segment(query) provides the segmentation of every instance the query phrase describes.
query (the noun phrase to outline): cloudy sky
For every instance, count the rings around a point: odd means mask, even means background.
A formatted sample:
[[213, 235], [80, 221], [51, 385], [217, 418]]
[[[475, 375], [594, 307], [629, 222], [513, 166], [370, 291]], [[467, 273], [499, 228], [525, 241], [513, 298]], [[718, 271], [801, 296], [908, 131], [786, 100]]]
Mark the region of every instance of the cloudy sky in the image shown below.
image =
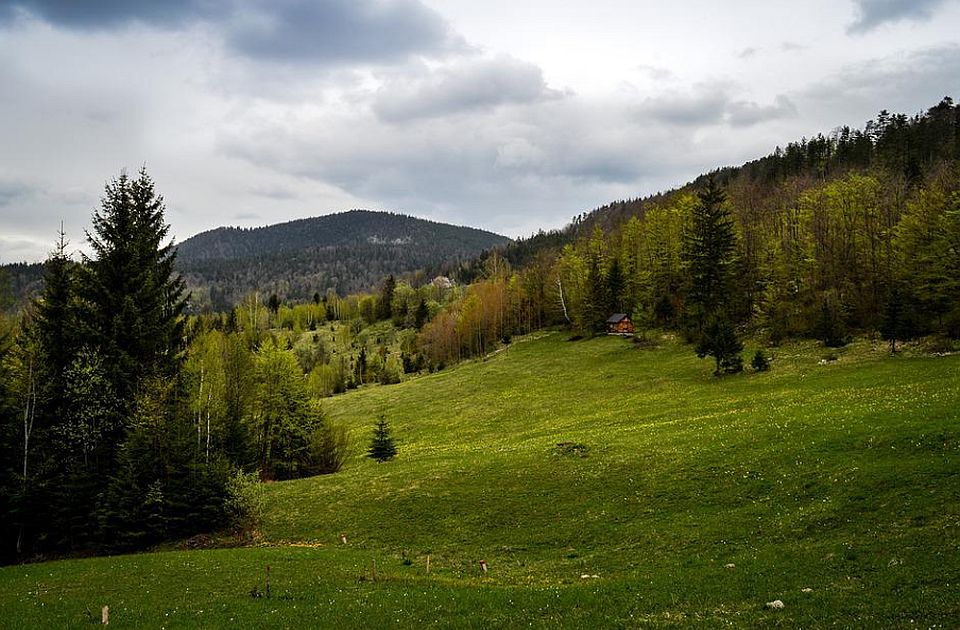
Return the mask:
[[860, 126], [882, 108], [913, 115], [949, 95], [960, 98], [960, 3], [956, 0], [741, 0], [736, 2], [608, 0], [181, 0], [0, 0], [0, 262], [43, 259], [61, 223], [77, 248], [107, 179], [145, 164], [167, 201], [168, 219], [178, 240], [220, 225], [254, 226], [359, 207], [395, 211], [517, 235], [563, 225], [574, 215], [615, 199], [645, 195], [684, 183], [705, 170], [758, 157], [787, 142], [846, 124]]

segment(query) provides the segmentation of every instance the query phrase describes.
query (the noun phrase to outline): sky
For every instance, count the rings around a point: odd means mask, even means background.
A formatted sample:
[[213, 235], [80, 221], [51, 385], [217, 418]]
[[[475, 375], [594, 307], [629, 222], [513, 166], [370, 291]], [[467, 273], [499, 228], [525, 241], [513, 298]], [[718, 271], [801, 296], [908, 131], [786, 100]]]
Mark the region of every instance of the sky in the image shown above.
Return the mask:
[[960, 0], [653, 1], [635, 0], [223, 0], [0, 0], [0, 262], [41, 261], [53, 247], [61, 222], [74, 251], [80, 251], [106, 183], [125, 170], [132, 173], [145, 166], [165, 199], [171, 231], [176, 241], [222, 225], [256, 226], [359, 208], [383, 210], [487, 229], [514, 237], [563, 226], [575, 215], [618, 199], [638, 197], [673, 188], [719, 166], [736, 165], [769, 153], [777, 146], [845, 125], [860, 127], [881, 109], [913, 115], [935, 105], [945, 94], [960, 99]]

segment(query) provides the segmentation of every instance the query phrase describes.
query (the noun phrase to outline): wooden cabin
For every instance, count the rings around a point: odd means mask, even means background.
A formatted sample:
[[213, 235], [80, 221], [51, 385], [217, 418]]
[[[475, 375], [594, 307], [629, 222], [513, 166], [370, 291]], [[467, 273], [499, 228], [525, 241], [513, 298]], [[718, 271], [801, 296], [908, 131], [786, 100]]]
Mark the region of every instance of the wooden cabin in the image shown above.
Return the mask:
[[606, 322], [607, 330], [608, 334], [613, 334], [630, 335], [634, 334], [635, 330], [634, 324], [626, 314], [622, 313], [615, 313]]

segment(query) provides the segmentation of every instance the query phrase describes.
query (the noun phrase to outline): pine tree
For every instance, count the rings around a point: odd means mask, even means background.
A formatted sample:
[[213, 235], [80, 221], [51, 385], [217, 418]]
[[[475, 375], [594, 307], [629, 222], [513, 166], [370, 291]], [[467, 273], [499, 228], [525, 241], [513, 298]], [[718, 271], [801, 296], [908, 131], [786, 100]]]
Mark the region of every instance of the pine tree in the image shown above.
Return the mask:
[[396, 281], [392, 273], [384, 281], [381, 290], [379, 301], [377, 303], [377, 311], [376, 316], [378, 320], [386, 320], [391, 318], [394, 293], [396, 288]]
[[706, 188], [698, 194], [698, 204], [694, 207], [691, 223], [684, 236], [682, 256], [687, 267], [688, 281], [686, 305], [691, 327], [699, 334], [710, 316], [722, 310], [729, 301], [731, 267], [733, 262], [736, 240], [733, 220], [725, 206], [726, 195], [717, 183], [715, 176], [711, 174], [708, 178]]
[[884, 307], [883, 319], [880, 329], [883, 339], [889, 341], [891, 353], [897, 353], [896, 345], [898, 340], [904, 340], [913, 336], [915, 332], [909, 306], [909, 301], [905, 291], [896, 285], [892, 290]]
[[267, 304], [268, 309], [275, 315], [278, 313], [281, 302], [277, 294], [274, 293], [269, 296]]
[[162, 197], [156, 194], [153, 181], [142, 168], [133, 180], [124, 173], [107, 185], [100, 209], [93, 216], [93, 231], [86, 234], [94, 257], [86, 257], [80, 290], [87, 306], [86, 319], [93, 344], [105, 359], [113, 389], [129, 409], [140, 382], [151, 375], [172, 375], [179, 366], [183, 345], [183, 313], [186, 303], [183, 279], [174, 271], [175, 251], [172, 243], [165, 243], [170, 228], [164, 221], [164, 205]]
[[628, 310], [624, 304], [624, 293], [626, 281], [623, 271], [618, 258], [613, 258], [606, 280], [607, 288], [607, 295], [610, 305], [611, 311], [624, 312]]
[[414, 318], [414, 324], [416, 329], [419, 330], [423, 328], [429, 317], [429, 311], [425, 301], [421, 299], [415, 311]]
[[67, 244], [62, 226], [56, 248], [44, 264], [44, 289], [42, 295], [34, 304], [33, 333], [38, 336], [43, 355], [44, 387], [48, 394], [42, 397], [46, 402], [44, 411], [52, 418], [58, 418], [62, 416], [66, 402], [63, 397], [66, 387], [66, 375], [79, 349], [77, 303], [76, 266], [66, 253]]
[[385, 417], [381, 415], [375, 425], [373, 437], [368, 451], [367, 456], [381, 463], [392, 459], [396, 456], [397, 450]]

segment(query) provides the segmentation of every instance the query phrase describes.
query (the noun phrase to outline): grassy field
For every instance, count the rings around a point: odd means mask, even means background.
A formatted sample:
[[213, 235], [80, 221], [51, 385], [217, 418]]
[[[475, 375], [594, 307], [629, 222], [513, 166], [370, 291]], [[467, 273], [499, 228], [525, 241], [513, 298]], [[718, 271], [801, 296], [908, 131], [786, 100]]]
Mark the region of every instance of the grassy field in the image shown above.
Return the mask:
[[[627, 626], [957, 627], [960, 623], [960, 356], [934, 357], [911, 350], [891, 359], [884, 345], [860, 340], [825, 363], [823, 348], [800, 342], [776, 350], [772, 372], [714, 379], [710, 362], [696, 359], [689, 347], [664, 338], [657, 348], [640, 348], [618, 337], [569, 342], [559, 333], [524, 339], [487, 359], [392, 386], [364, 388], [324, 401], [327, 414], [350, 427], [355, 455], [337, 475], [268, 485], [261, 545], [250, 548], [171, 552], [45, 563], [0, 569], [0, 627], [92, 626], [102, 605], [110, 605], [112, 625], [150, 627]], [[399, 459], [381, 465], [361, 457], [376, 417], [387, 416], [399, 442]], [[271, 597], [253, 597], [266, 589], [266, 566], [270, 567]], [[766, 610], [764, 603], [782, 599], [783, 610]]]

